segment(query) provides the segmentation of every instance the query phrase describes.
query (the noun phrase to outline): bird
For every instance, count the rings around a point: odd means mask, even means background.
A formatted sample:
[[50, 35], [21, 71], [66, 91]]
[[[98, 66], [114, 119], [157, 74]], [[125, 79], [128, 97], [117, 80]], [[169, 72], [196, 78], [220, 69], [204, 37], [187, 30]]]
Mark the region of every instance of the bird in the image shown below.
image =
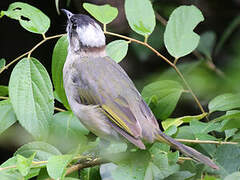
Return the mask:
[[67, 27], [66, 27], [68, 43], [68, 51], [65, 63], [63, 69], [63, 84], [68, 102], [73, 112], [87, 129], [100, 138], [110, 141], [127, 141], [142, 149], [146, 149], [144, 142], [151, 143], [157, 141], [165, 143], [176, 149], [195, 160], [205, 164], [214, 169], [220, 169], [211, 159], [192, 148], [181, 143], [168, 136], [161, 131], [158, 123], [153, 113], [144, 100], [132, 81], [122, 67], [106, 54], [106, 39], [103, 31], [101, 27], [94, 19], [87, 15], [83, 14], [74, 14], [65, 9], [61, 9], [67, 17]]

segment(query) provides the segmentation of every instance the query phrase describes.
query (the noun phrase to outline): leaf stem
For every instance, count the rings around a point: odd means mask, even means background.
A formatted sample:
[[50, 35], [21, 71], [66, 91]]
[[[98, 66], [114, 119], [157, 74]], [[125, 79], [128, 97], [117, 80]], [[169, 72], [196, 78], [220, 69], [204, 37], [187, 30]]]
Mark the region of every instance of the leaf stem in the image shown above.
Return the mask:
[[46, 38], [45, 33], [42, 34], [44, 41]]
[[175, 66], [178, 60], [178, 58], [175, 58], [174, 63]]
[[144, 43], [147, 43], [148, 39], [149, 36], [147, 34], [144, 39]]
[[103, 24], [103, 29], [105, 33], [106, 31], [106, 24]]
[[196, 103], [200, 109], [202, 113], [206, 113], [197, 97], [193, 91], [192, 90], [190, 86], [186, 80], [183, 75], [179, 70], [176, 65], [171, 66], [173, 67], [182, 80], [185, 85], [189, 91], [190, 93], [193, 97]]

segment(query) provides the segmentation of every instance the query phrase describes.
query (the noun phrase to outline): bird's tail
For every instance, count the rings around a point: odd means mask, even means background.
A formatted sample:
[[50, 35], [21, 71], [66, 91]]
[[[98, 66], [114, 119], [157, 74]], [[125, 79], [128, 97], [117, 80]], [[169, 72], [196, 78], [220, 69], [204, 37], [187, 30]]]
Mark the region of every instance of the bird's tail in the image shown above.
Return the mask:
[[192, 158], [197, 161], [201, 162], [209, 166], [214, 169], [219, 169], [219, 168], [211, 159], [204, 155], [200, 153], [194, 149], [178, 142], [172, 138], [164, 134], [163, 132], [159, 131], [159, 135], [158, 133], [156, 139], [161, 142], [164, 142], [175, 148], [187, 156], [191, 157]]

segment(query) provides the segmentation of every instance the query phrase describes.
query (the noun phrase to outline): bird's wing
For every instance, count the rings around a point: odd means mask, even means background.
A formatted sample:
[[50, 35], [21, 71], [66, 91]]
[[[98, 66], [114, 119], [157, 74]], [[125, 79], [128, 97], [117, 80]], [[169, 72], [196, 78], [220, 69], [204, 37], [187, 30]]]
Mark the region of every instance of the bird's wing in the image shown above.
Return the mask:
[[79, 63], [74, 64], [77, 73], [73, 76], [73, 81], [75, 81], [78, 87], [78, 90], [81, 102], [85, 104], [90, 104], [99, 105], [102, 109], [104, 113], [108, 116], [112, 123], [117, 126], [128, 134], [135, 138], [138, 138], [142, 136], [141, 128], [132, 109], [131, 105], [136, 104], [141, 101], [141, 97], [130, 79], [120, 66], [108, 57], [102, 58], [95, 58], [83, 60]]

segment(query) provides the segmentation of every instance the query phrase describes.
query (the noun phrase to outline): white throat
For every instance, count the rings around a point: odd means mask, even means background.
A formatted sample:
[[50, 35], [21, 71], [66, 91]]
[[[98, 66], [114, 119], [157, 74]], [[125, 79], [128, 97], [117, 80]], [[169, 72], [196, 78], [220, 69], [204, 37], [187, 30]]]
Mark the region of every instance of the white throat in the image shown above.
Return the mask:
[[83, 46], [90, 47], [101, 47], [105, 45], [105, 36], [100, 26], [96, 23], [92, 24], [90, 24], [79, 27], [77, 27], [77, 31], [79, 39]]

